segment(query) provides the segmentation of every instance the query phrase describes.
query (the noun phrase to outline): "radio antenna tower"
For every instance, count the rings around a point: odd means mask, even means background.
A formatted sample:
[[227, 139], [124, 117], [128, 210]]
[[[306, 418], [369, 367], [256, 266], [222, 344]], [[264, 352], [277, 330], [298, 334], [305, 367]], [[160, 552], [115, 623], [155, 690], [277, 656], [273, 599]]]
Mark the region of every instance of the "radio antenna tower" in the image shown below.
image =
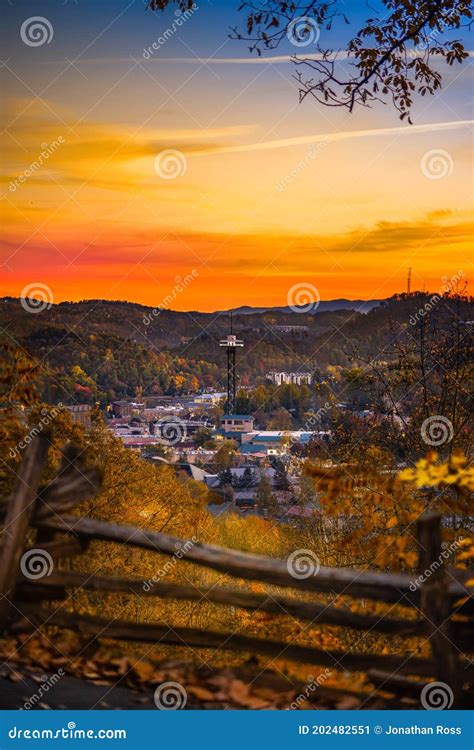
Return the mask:
[[407, 283], [407, 295], [410, 296], [411, 292], [411, 270], [412, 272], [411, 266], [408, 270]]
[[225, 347], [227, 350], [227, 390], [226, 411], [227, 415], [235, 413], [236, 395], [236, 347], [244, 347], [244, 342], [240, 340], [232, 333], [233, 329], [232, 313], [230, 317], [231, 323], [231, 333], [224, 339], [219, 342], [220, 347]]

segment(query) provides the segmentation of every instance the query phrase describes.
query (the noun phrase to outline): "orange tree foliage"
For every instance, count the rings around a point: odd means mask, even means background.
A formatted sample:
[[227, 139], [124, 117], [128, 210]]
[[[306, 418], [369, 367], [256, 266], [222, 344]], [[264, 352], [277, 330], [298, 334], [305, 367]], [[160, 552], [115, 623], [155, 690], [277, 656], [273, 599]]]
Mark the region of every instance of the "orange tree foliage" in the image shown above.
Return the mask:
[[[465, 519], [467, 523], [474, 510], [473, 498], [474, 484], [474, 468], [463, 454], [457, 453], [450, 456], [449, 460], [443, 463], [437, 461], [437, 452], [429, 452], [425, 458], [419, 460], [414, 467], [406, 469], [399, 474], [399, 479], [404, 482], [415, 486], [420, 492], [427, 489], [436, 490], [431, 507], [440, 512], [453, 516], [459, 523], [459, 519]], [[474, 546], [472, 537], [465, 535], [458, 539], [456, 547], [459, 551], [456, 556], [456, 563], [463, 566], [474, 559]]]
[[[321, 512], [316, 518], [319, 528], [331, 529], [328, 564], [351, 564], [386, 569], [413, 570], [418, 558], [416, 546], [416, 523], [423, 510], [428, 508], [457, 516], [461, 521], [460, 529], [472, 506], [473, 471], [464, 456], [454, 455], [445, 463], [437, 463], [437, 454], [431, 453], [417, 463], [414, 469], [407, 469], [400, 473], [382, 463], [383, 452], [376, 448], [369, 448], [359, 462], [329, 468], [321, 463], [307, 463], [304, 472], [313, 479], [320, 500]], [[460, 536], [459, 530], [444, 529], [446, 540]]]

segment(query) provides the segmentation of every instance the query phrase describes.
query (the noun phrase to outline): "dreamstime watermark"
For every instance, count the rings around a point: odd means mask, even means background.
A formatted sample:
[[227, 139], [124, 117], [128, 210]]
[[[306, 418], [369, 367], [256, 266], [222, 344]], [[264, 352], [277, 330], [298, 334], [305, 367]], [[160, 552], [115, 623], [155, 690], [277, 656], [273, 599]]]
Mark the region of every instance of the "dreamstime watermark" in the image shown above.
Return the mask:
[[50, 44], [53, 38], [54, 34], [53, 24], [47, 18], [40, 16], [31, 16], [22, 23], [20, 30], [20, 37], [24, 44], [31, 47], [38, 47], [46, 44]]
[[32, 427], [26, 436], [20, 440], [16, 446], [11, 448], [9, 452], [10, 457], [14, 459], [20, 457], [20, 452], [26, 448], [32, 441], [35, 438], [53, 421], [60, 412], [64, 404], [60, 403], [51, 409], [45, 408], [41, 409], [41, 418], [38, 422], [38, 424]]
[[154, 426], [155, 432], [155, 436], [159, 444], [169, 447], [174, 446], [184, 441], [187, 436], [187, 430], [186, 423], [178, 417], [174, 417], [170, 418], [165, 416], [156, 422]]
[[421, 693], [421, 705], [427, 710], [442, 710], [449, 709], [452, 705], [454, 701], [454, 694], [452, 688], [446, 683], [439, 681], [426, 684]]
[[452, 440], [454, 433], [453, 423], [446, 417], [442, 415], [432, 415], [424, 420], [420, 429], [422, 440], [427, 444], [434, 447], [440, 446]]
[[453, 290], [464, 276], [464, 271], [460, 268], [457, 273], [450, 278], [446, 277], [441, 277], [442, 285], [437, 293], [433, 294], [427, 302], [414, 314], [410, 316], [409, 322], [412, 326], [417, 324], [420, 320], [422, 318], [441, 301], [443, 296]]
[[287, 294], [287, 303], [293, 312], [300, 313], [311, 313], [316, 311], [319, 305], [320, 299], [320, 295], [317, 287], [310, 283], [305, 282], [294, 285], [290, 288]]
[[313, 145], [305, 155], [292, 170], [283, 177], [276, 185], [276, 190], [280, 192], [284, 190], [285, 186], [289, 184], [305, 170], [308, 167], [312, 160], [316, 158], [327, 145], [332, 142], [332, 138], [328, 137], [323, 139], [319, 142]]
[[21, 293], [21, 305], [26, 312], [36, 314], [50, 308], [54, 302], [53, 293], [49, 286], [40, 282], [33, 282], [24, 287]]
[[304, 691], [296, 697], [289, 707], [290, 710], [297, 710], [305, 703], [314, 691], [318, 688], [331, 676], [332, 672], [328, 667], [323, 672], [316, 677], [312, 675], [308, 676], [307, 685]]
[[152, 589], [154, 585], [164, 578], [169, 575], [179, 561], [198, 543], [198, 539], [194, 536], [190, 539], [183, 543], [179, 542], [176, 543], [177, 550], [172, 556], [156, 574], [142, 584], [143, 591], [148, 592]]
[[56, 740], [67, 739], [82, 740], [86, 739], [111, 740], [123, 740], [127, 739], [127, 730], [123, 729], [82, 729], [77, 727], [75, 721], [69, 721], [67, 727], [63, 727], [55, 729], [47, 728], [31, 728], [26, 729], [15, 726], [8, 730], [8, 738], [14, 740]]
[[432, 576], [436, 571], [442, 567], [444, 562], [453, 556], [463, 540], [463, 536], [459, 540], [454, 541], [450, 544], [443, 542], [442, 546], [444, 547], [437, 560], [434, 560], [426, 570], [419, 574], [415, 580], [411, 581], [409, 587], [412, 592], [414, 592]]
[[329, 410], [333, 407], [327, 400], [323, 406], [319, 408], [316, 412], [310, 415], [305, 421], [305, 429], [308, 430], [317, 425], [321, 425], [323, 419], [326, 415]]
[[443, 33], [446, 27], [446, 24], [441, 24], [442, 28], [438, 29], [432, 29], [425, 39], [418, 44], [412, 49], [407, 51], [408, 57], [415, 58], [420, 57], [421, 53], [425, 52], [429, 47], [432, 42], [436, 42], [439, 35]]
[[290, 554], [287, 560], [287, 569], [289, 574], [295, 579], [302, 580], [318, 574], [321, 566], [320, 561], [316, 554], [312, 550], [306, 549], [298, 549]]
[[319, 41], [320, 35], [320, 28], [314, 19], [308, 16], [301, 16], [292, 20], [287, 27], [287, 38], [292, 45], [298, 47], [306, 47], [313, 44], [315, 45]]
[[184, 176], [187, 170], [187, 160], [185, 155], [180, 151], [176, 149], [167, 149], [156, 155], [154, 162], [154, 168], [157, 175], [162, 179], [169, 180]]
[[446, 151], [442, 149], [433, 149], [423, 154], [420, 164], [423, 175], [429, 179], [434, 180], [438, 180], [451, 175], [454, 168], [454, 163], [450, 154]]
[[29, 710], [35, 707], [36, 704], [42, 700], [46, 693], [60, 681], [61, 677], [65, 675], [65, 671], [60, 667], [57, 672], [49, 676], [43, 674], [40, 679], [41, 681], [37, 691], [24, 702], [23, 706], [23, 710]]
[[9, 183], [9, 188], [10, 192], [16, 192], [17, 189], [35, 174], [44, 164], [58, 149], [62, 145], [66, 142], [63, 136], [58, 136], [55, 140], [50, 143], [45, 143], [41, 144], [42, 150], [36, 159], [16, 178]]
[[199, 276], [199, 272], [194, 268], [190, 273], [186, 274], [183, 279], [180, 275], [175, 277], [175, 285], [171, 291], [163, 299], [158, 306], [154, 307], [151, 312], [145, 315], [143, 319], [143, 324], [146, 326], [150, 325], [154, 318], [158, 317], [162, 311], [168, 309], [172, 302]]
[[23, 553], [20, 560], [20, 569], [23, 576], [31, 580], [38, 580], [44, 577], [51, 575], [54, 565], [53, 559], [49, 552], [46, 550], [38, 548], [34, 548]]
[[192, 16], [199, 7], [196, 3], [193, 3], [191, 7], [183, 11], [178, 9], [175, 13], [176, 17], [172, 24], [147, 48], [144, 48], [142, 55], [145, 60], [149, 60], [159, 49], [163, 47], [166, 43]]
[[185, 708], [187, 701], [187, 692], [182, 684], [172, 681], [168, 681], [163, 683], [156, 688], [154, 694], [154, 700], [156, 707], [160, 710], [180, 710]]

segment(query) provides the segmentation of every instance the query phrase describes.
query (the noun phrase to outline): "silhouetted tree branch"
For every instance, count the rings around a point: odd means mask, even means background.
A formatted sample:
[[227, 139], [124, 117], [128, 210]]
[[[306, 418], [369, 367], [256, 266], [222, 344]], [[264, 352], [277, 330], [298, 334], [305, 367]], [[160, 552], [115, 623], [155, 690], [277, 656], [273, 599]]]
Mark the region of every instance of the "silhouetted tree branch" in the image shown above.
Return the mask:
[[[343, 0], [318, 0], [300, 3], [281, 0], [266, 0], [262, 2], [242, 2], [238, 9], [246, 14], [245, 29], [232, 28], [231, 38], [250, 42], [249, 49], [259, 55], [265, 50], [273, 50], [286, 40], [297, 48], [292, 58], [298, 70], [293, 76], [298, 83], [300, 102], [309, 95], [326, 106], [347, 108], [351, 112], [359, 106], [367, 107], [378, 101], [391, 101], [401, 117], [411, 122], [410, 114], [415, 96], [434, 95], [442, 86], [442, 76], [434, 66], [437, 59], [443, 61], [449, 66], [462, 62], [468, 55], [460, 39], [447, 39], [448, 34], [465, 26], [470, 27], [472, 16], [472, 0], [381, 0], [380, 9], [349, 41], [344, 49], [334, 50], [326, 43], [334, 23], [339, 20], [348, 24], [350, 20], [345, 13]], [[173, 1], [183, 11], [194, 5], [187, 0], [150, 0], [149, 6], [154, 10], [163, 9]], [[304, 50], [312, 53], [301, 56], [296, 52]]]

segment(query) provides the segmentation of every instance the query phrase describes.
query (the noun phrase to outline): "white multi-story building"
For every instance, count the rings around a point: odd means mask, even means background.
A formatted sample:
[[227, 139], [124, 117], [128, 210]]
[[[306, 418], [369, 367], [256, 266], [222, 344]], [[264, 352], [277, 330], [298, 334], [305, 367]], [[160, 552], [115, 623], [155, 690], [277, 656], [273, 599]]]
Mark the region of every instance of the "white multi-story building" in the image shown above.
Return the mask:
[[291, 383], [299, 385], [305, 384], [310, 385], [312, 381], [312, 377], [311, 373], [293, 372], [269, 372], [266, 376], [270, 381], [276, 385], [289, 384]]
[[308, 326], [304, 325], [276, 325], [271, 329], [278, 332], [291, 333], [305, 333], [309, 330]]

